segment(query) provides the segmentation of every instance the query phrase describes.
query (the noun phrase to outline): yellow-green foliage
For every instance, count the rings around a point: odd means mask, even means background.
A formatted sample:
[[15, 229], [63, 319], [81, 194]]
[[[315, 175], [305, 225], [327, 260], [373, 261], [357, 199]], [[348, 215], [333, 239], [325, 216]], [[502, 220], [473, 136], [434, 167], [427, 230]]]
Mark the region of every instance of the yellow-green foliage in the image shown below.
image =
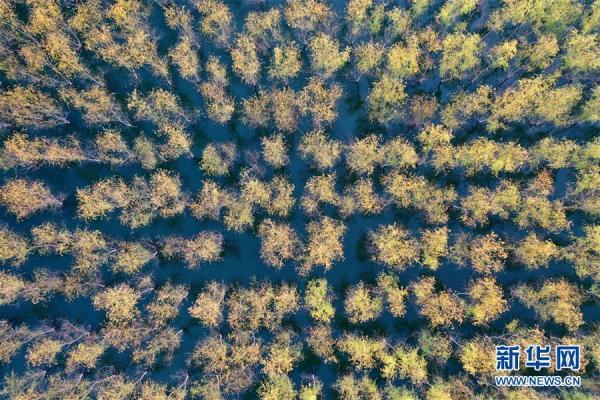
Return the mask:
[[427, 221], [431, 223], [445, 223], [448, 219], [447, 211], [451, 203], [456, 199], [456, 191], [451, 187], [443, 188], [431, 183], [422, 176], [409, 176], [397, 171], [393, 171], [383, 177], [383, 184], [386, 191], [398, 207], [413, 209], [423, 212]]
[[578, 287], [562, 279], [557, 280], [551, 280], [544, 283], [538, 289], [527, 285], [521, 285], [514, 288], [513, 294], [529, 307], [533, 308], [539, 315], [542, 320], [552, 320], [557, 323], [562, 324], [569, 330], [574, 331], [583, 323], [583, 316], [580, 310], [580, 307], [583, 301], [583, 296]]
[[412, 262], [417, 261], [419, 254], [419, 249], [417, 241], [410, 237], [409, 233], [401, 227], [396, 225], [381, 226], [377, 231], [371, 232], [369, 236], [369, 246], [373, 260], [386, 266], [392, 267], [396, 269], [404, 269]]
[[193, 306], [188, 309], [191, 316], [198, 319], [203, 324], [209, 327], [214, 328], [218, 326], [223, 320], [223, 310], [226, 291], [226, 287], [222, 284], [212, 281], [204, 289], [198, 296]]
[[[112, 0], [0, 0], [0, 215], [0, 398], [19, 400], [95, 399], [102, 400], [222, 399], [316, 400], [330, 396], [345, 400], [417, 400], [593, 398], [600, 357], [600, 331], [593, 321], [600, 294], [600, 93], [600, 0], [412, 0], [403, 2], [378, 0], [192, 1]], [[582, 344], [581, 387], [568, 393], [490, 387], [495, 365], [494, 345]]]
[[298, 256], [301, 249], [301, 243], [293, 229], [288, 225], [275, 222], [267, 218], [260, 224], [258, 233], [261, 238], [261, 247], [260, 251], [261, 257], [265, 263], [276, 268], [282, 268], [286, 261], [295, 260]]
[[222, 143], [215, 145], [211, 143], [205, 147], [202, 153], [202, 158], [200, 164], [201, 169], [207, 174], [210, 175], [219, 176], [227, 174], [235, 161], [237, 154], [236, 146], [232, 143]]
[[405, 301], [408, 294], [408, 290], [400, 286], [399, 281], [394, 275], [383, 273], [377, 277], [377, 291], [382, 294], [389, 312], [395, 317], [402, 317], [406, 311]]
[[93, 301], [94, 307], [106, 311], [108, 321], [114, 324], [118, 324], [130, 322], [138, 315], [139, 311], [136, 306], [140, 298], [140, 293], [126, 284], [121, 284], [117, 286], [108, 288], [100, 292], [94, 296]]
[[386, 347], [385, 341], [375, 339], [351, 334], [347, 334], [338, 341], [337, 346], [341, 352], [346, 354], [351, 364], [358, 370], [373, 369], [376, 363], [384, 352]]
[[460, 361], [465, 371], [472, 375], [479, 376], [483, 379], [487, 378], [489, 374], [495, 372], [495, 349], [493, 344], [486, 338], [476, 338], [464, 343], [460, 352]]
[[367, 99], [369, 110], [369, 116], [371, 120], [384, 124], [395, 122], [403, 116], [402, 107], [408, 97], [405, 91], [405, 85], [403, 81], [399, 79], [390, 77], [385, 73], [380, 79], [373, 84], [371, 91]]
[[372, 173], [374, 169], [381, 161], [382, 152], [379, 144], [379, 140], [374, 134], [361, 139], [357, 139], [347, 147], [346, 154], [346, 161], [349, 169], [354, 172], [361, 174], [368, 174]]
[[379, 317], [380, 313], [382, 312], [383, 304], [382, 300], [374, 290], [364, 285], [364, 282], [360, 282], [356, 285], [351, 287], [347, 290], [344, 305], [345, 311], [349, 321], [353, 323], [362, 323], [370, 321]]
[[272, 63], [269, 69], [269, 75], [276, 79], [285, 80], [293, 78], [297, 76], [302, 66], [302, 62], [300, 56], [300, 52], [297, 46], [294, 42], [288, 43], [281, 46], [278, 46], [273, 49], [273, 58]]
[[163, 244], [161, 251], [166, 257], [181, 257], [189, 268], [195, 268], [204, 263], [216, 262], [221, 259], [221, 254], [223, 250], [223, 238], [222, 234], [215, 232], [208, 231], [197, 234], [194, 238], [186, 239], [175, 237], [169, 237]]
[[327, 322], [331, 321], [335, 313], [335, 309], [332, 303], [333, 296], [328, 287], [328, 282], [324, 279], [316, 279], [308, 282], [305, 293], [304, 302], [307, 309], [311, 317], [318, 322]]
[[464, 302], [450, 291], [436, 291], [435, 287], [436, 283], [434, 277], [427, 277], [415, 282], [412, 286], [412, 290], [416, 298], [416, 301], [420, 309], [420, 313], [427, 318], [433, 327], [442, 326], [448, 326], [454, 323], [461, 323], [465, 317], [465, 306]]
[[268, 164], [275, 168], [280, 168], [285, 166], [288, 162], [288, 158], [286, 144], [283, 135], [279, 134], [271, 137], [263, 137], [261, 141], [263, 157]]
[[18, 266], [26, 260], [30, 250], [30, 246], [27, 239], [13, 232], [5, 227], [0, 227], [0, 262], [5, 263], [9, 261], [16, 266]]
[[23, 179], [14, 179], [9, 181], [0, 188], [0, 203], [11, 213], [18, 219], [26, 218], [35, 213], [45, 210], [60, 207], [62, 202], [58, 197], [54, 195], [44, 183], [39, 181], [30, 181]]
[[440, 262], [440, 258], [448, 255], [448, 229], [444, 227], [433, 230], [428, 230], [424, 231], [421, 238], [422, 242], [422, 253], [421, 260], [422, 264], [435, 271], [439, 266]]
[[336, 39], [326, 34], [321, 33], [314, 36], [310, 41], [308, 46], [310, 53], [311, 66], [316, 72], [325, 76], [330, 76], [336, 72], [349, 60], [350, 54], [349, 49], [341, 49], [339, 44]]
[[582, 277], [590, 276], [597, 280], [600, 275], [600, 225], [589, 225], [584, 227], [584, 236], [576, 238], [571, 245], [564, 249], [564, 257], [574, 264], [577, 274]]
[[0, 167], [4, 169], [12, 168], [17, 166], [28, 167], [33, 167], [45, 164], [61, 166], [71, 162], [82, 161], [87, 158], [76, 138], [72, 137], [63, 140], [59, 140], [52, 138], [41, 137], [31, 138], [25, 133], [16, 133], [4, 141], [3, 147], [0, 151]]
[[507, 309], [507, 302], [503, 295], [501, 287], [497, 284], [493, 278], [487, 277], [472, 282], [469, 288], [470, 305], [469, 309], [474, 325], [484, 325], [494, 320], [503, 312]]
[[480, 36], [476, 34], [471, 34], [456, 33], [448, 35], [442, 42], [443, 53], [440, 63], [440, 73], [443, 77], [450, 78], [460, 78], [464, 77], [466, 73], [477, 68], [480, 64], [479, 54], [482, 48], [482, 44]]
[[515, 254], [517, 261], [526, 267], [533, 269], [543, 267], [547, 267], [549, 262], [558, 256], [558, 248], [551, 240], [543, 240], [539, 238], [534, 234], [530, 234], [516, 245]]
[[323, 170], [331, 168], [335, 165], [341, 154], [341, 144], [337, 141], [329, 139], [323, 131], [315, 130], [304, 135], [301, 140], [299, 147], [299, 151], [300, 155], [303, 159], [308, 160], [315, 165], [316, 168]]

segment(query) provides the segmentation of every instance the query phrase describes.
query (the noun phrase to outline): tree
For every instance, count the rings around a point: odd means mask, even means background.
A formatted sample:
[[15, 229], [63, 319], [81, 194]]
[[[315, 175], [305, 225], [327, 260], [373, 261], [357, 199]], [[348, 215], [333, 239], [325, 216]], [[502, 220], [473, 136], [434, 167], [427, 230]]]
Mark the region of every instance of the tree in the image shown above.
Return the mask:
[[493, 345], [487, 337], [479, 337], [471, 340], [464, 344], [460, 353], [460, 360], [464, 370], [468, 373], [485, 379], [495, 371], [495, 350]]
[[338, 340], [337, 346], [341, 352], [346, 354], [350, 362], [356, 370], [367, 370], [374, 369], [377, 363], [385, 351], [386, 343], [384, 340], [378, 340], [364, 336], [360, 336], [353, 334], [347, 334]]
[[337, 141], [329, 139], [325, 133], [321, 130], [314, 130], [304, 135], [302, 138], [298, 148], [300, 155], [304, 160], [309, 160], [317, 169], [324, 170], [331, 168], [335, 165], [341, 154], [341, 144]]
[[190, 80], [197, 81], [200, 68], [200, 64], [196, 49], [197, 45], [194, 39], [191, 35], [186, 33], [181, 37], [176, 46], [173, 47], [169, 52], [169, 56], [171, 59], [172, 63], [176, 65], [182, 77]]
[[324, 33], [319, 33], [313, 36], [308, 45], [310, 55], [311, 67], [317, 73], [325, 77], [329, 77], [333, 75], [350, 60], [350, 50], [348, 49], [341, 50], [339, 44], [336, 39], [331, 36]]
[[327, 29], [332, 21], [334, 14], [327, 4], [318, 0], [289, 0], [286, 5], [284, 11], [285, 18], [289, 26], [294, 30], [296, 34], [303, 43], [307, 42], [310, 36], [316, 31]]
[[95, 369], [99, 359], [106, 350], [106, 347], [101, 343], [96, 343], [92, 341], [79, 343], [69, 351], [66, 363], [66, 371], [74, 371], [80, 369]]
[[316, 266], [322, 266], [327, 270], [331, 268], [334, 262], [343, 259], [343, 252], [342, 237], [346, 229], [344, 224], [329, 217], [323, 217], [318, 220], [309, 222], [307, 229], [309, 237], [305, 252], [300, 269], [300, 274], [307, 274]]
[[123, 181], [117, 178], [108, 179], [97, 182], [90, 187], [77, 189], [78, 209], [79, 216], [84, 219], [92, 219], [102, 217], [118, 208], [127, 206], [132, 191], [127, 187]]
[[141, 296], [139, 292], [126, 284], [121, 284], [116, 286], [105, 289], [94, 296], [93, 303], [95, 308], [106, 311], [106, 315], [108, 323], [117, 324], [128, 323], [134, 320], [138, 316], [139, 312], [136, 306]]
[[452, 344], [449, 338], [444, 334], [433, 332], [427, 329], [422, 329], [419, 334], [418, 341], [420, 350], [427, 360], [433, 360], [435, 363], [443, 366], [452, 355]]
[[396, 169], [407, 169], [416, 167], [418, 160], [418, 155], [414, 147], [407, 140], [400, 138], [394, 138], [384, 143], [381, 150], [383, 150], [383, 159], [381, 163], [382, 166], [389, 167]]
[[0, 189], [0, 203], [11, 213], [15, 215], [18, 220], [23, 219], [41, 211], [55, 208], [59, 208], [62, 204], [61, 196], [54, 195], [41, 181], [31, 181], [24, 179], [14, 179], [6, 182]]
[[384, 124], [388, 124], [400, 120], [403, 114], [401, 107], [405, 103], [407, 96], [405, 92], [405, 85], [402, 80], [390, 77], [384, 73], [380, 79], [373, 84], [370, 94], [367, 98], [367, 102], [369, 106], [369, 118], [374, 121]]
[[211, 328], [217, 328], [223, 320], [223, 310], [227, 288], [224, 284], [214, 281], [210, 281], [196, 299], [193, 305], [188, 309], [191, 316], [198, 319], [203, 324]]
[[70, 137], [60, 140], [53, 138], [42, 137], [30, 138], [26, 133], [15, 133], [4, 141], [2, 150], [0, 150], [0, 166], [3, 170], [21, 166], [27, 168], [35, 167], [45, 165], [63, 166], [70, 162], [83, 161], [88, 159], [76, 137]]
[[561, 33], [568, 29], [580, 16], [582, 9], [580, 4], [571, 0], [563, 0], [553, 1], [548, 3], [522, 2], [511, 0], [506, 0], [503, 7], [493, 13], [489, 23], [493, 29], [501, 29], [507, 24], [519, 25], [527, 23], [533, 25], [536, 31]]
[[367, 376], [366, 375], [359, 379], [355, 378], [354, 375], [345, 375], [338, 379], [335, 384], [334, 387], [340, 398], [351, 400], [359, 400], [364, 399], [373, 400], [377, 400], [381, 398], [376, 382]]
[[[472, 239], [468, 245], [466, 256], [472, 268], [476, 271], [483, 274], [493, 274], [500, 271], [503, 267], [508, 255], [503, 241], [499, 239], [495, 233], [491, 233], [484, 236], [479, 236]], [[463, 252], [459, 245], [455, 250], [458, 252]]]
[[281, 29], [281, 11], [277, 8], [272, 8], [267, 11], [255, 12], [249, 12], [246, 16], [244, 25], [244, 29], [252, 39], [256, 42], [258, 51], [262, 54], [266, 53], [272, 47], [283, 40], [283, 37]]
[[557, 246], [550, 240], [542, 240], [534, 233], [530, 233], [521, 241], [515, 246], [515, 255], [517, 262], [518, 262], [528, 268], [535, 269], [542, 267], [547, 267], [550, 261], [558, 256], [559, 250]]
[[569, 34], [566, 40], [566, 53], [563, 58], [563, 60], [565, 67], [579, 73], [587, 73], [599, 70], [600, 68], [600, 44], [595, 34], [584, 34], [574, 31]]
[[525, 49], [525, 55], [527, 63], [526, 68], [531, 71], [547, 68], [553, 61], [559, 53], [560, 49], [557, 37], [554, 35], [548, 34], [550, 35], [540, 35], [535, 43], [532, 44]]
[[233, 31], [233, 15], [227, 5], [218, 0], [195, 0], [193, 3], [203, 17], [200, 24], [200, 28], [201, 32], [216, 43], [219, 47], [228, 47]]
[[318, 215], [320, 212], [320, 205], [323, 204], [337, 205], [339, 200], [339, 196], [336, 191], [335, 184], [335, 175], [331, 174], [327, 174], [325, 175], [317, 175], [313, 176], [306, 182], [305, 191], [300, 202], [303, 209], [309, 215]]
[[289, 216], [292, 211], [295, 204], [296, 200], [293, 194], [294, 190], [294, 186], [285, 176], [275, 176], [269, 184], [269, 188], [271, 193], [270, 200], [266, 207], [267, 212], [271, 215], [276, 216], [285, 217]]
[[347, 146], [346, 153], [346, 162], [350, 171], [360, 174], [371, 174], [375, 168], [382, 160], [382, 154], [378, 137], [374, 135], [369, 135], [362, 139], [355, 139], [355, 141]]
[[415, 385], [423, 384], [427, 379], [427, 362], [425, 358], [418, 353], [417, 349], [412, 349], [401, 346], [397, 346], [394, 350], [393, 356], [397, 361], [398, 369], [397, 373], [402, 378], [407, 378]]
[[323, 384], [318, 380], [313, 377], [313, 381], [307, 384], [304, 384], [301, 388], [298, 397], [299, 400], [317, 400], [322, 397]]
[[299, 73], [302, 67], [301, 53], [294, 41], [290, 42], [274, 48], [272, 62], [268, 70], [269, 77], [286, 82], [290, 79], [295, 78]]
[[123, 272], [127, 274], [133, 274], [137, 273], [157, 255], [145, 247], [141, 243], [131, 242], [123, 242], [119, 247], [115, 256], [115, 260], [112, 267], [115, 272]]
[[439, 266], [439, 259], [448, 255], [448, 229], [445, 227], [432, 230], [425, 230], [422, 234], [421, 238], [422, 244], [422, 248], [421, 263], [431, 269], [436, 270]]
[[326, 86], [323, 80], [316, 78], [311, 78], [302, 91], [300, 100], [303, 113], [311, 115], [313, 126], [318, 127], [331, 124], [337, 117], [337, 104], [343, 93], [341, 86], [337, 84]]
[[233, 165], [237, 157], [237, 149], [234, 143], [228, 142], [215, 144], [210, 143], [205, 147], [202, 153], [202, 157], [200, 163], [200, 167], [206, 174], [214, 176], [222, 176], [227, 174]]
[[434, 328], [440, 326], [449, 326], [454, 323], [460, 323], [463, 321], [465, 312], [465, 303], [449, 290], [436, 292], [435, 287], [435, 278], [431, 277], [426, 277], [412, 284], [412, 290], [416, 298], [417, 305], [419, 306], [421, 314], [426, 317]]
[[351, 323], [364, 323], [372, 320], [378, 318], [381, 313], [383, 306], [382, 300], [374, 290], [365, 286], [363, 282], [360, 282], [347, 290], [344, 306], [348, 319]]
[[267, 376], [272, 377], [281, 375], [291, 373], [296, 363], [302, 359], [302, 344], [295, 341], [293, 332], [285, 330], [278, 333], [274, 338], [268, 347], [262, 361], [263, 367], [263, 371]]
[[203, 263], [209, 263], [219, 261], [223, 250], [223, 245], [224, 239], [221, 233], [208, 231], [197, 234], [193, 239], [186, 239], [172, 236], [167, 238], [164, 242], [161, 251], [166, 257], [178, 257], [183, 259], [187, 267], [192, 268], [197, 268]]
[[407, 231], [398, 225], [383, 225], [376, 231], [369, 233], [369, 250], [374, 261], [399, 270], [406, 268], [411, 263], [417, 260], [419, 256], [419, 248], [416, 240], [412, 239]]
[[391, 199], [398, 207], [415, 209], [423, 213], [427, 221], [435, 224], [446, 223], [448, 219], [448, 210], [457, 197], [455, 190], [451, 187], [440, 187], [431, 183], [421, 176], [409, 176], [397, 171], [393, 171], [383, 177], [382, 181], [385, 191], [390, 195]]
[[269, 95], [270, 99], [270, 112], [277, 128], [285, 132], [292, 132], [297, 129], [299, 114], [301, 111], [302, 103], [296, 92], [288, 88], [281, 90], [272, 90]]
[[261, 67], [257, 52], [256, 44], [251, 36], [242, 34], [237, 37], [234, 47], [231, 50], [231, 56], [233, 63], [233, 69], [240, 77], [244, 83], [252, 85], [256, 84], [260, 74], [260, 69]]
[[488, 121], [488, 129], [494, 131], [507, 128], [507, 124], [512, 122], [533, 124], [534, 125], [549, 122], [559, 126], [566, 126], [572, 121], [571, 111], [582, 95], [581, 87], [575, 84], [554, 88], [555, 76], [538, 76], [533, 78], [524, 78], [519, 80], [516, 85], [508, 89], [503, 93], [495, 98], [491, 110], [491, 115]]
[[287, 148], [286, 143], [284, 138], [282, 134], [278, 134], [270, 137], [263, 137], [261, 141], [263, 157], [267, 163], [274, 168], [281, 168], [285, 166], [288, 162]]
[[524, 199], [520, 210], [514, 219], [517, 225], [523, 228], [538, 226], [548, 231], [557, 232], [566, 229], [571, 225], [567, 218], [565, 208], [560, 200], [552, 201], [540, 196], [532, 196]]
[[395, 317], [402, 317], [406, 311], [405, 301], [408, 294], [408, 290], [401, 286], [397, 277], [393, 275], [385, 273], [381, 273], [377, 278], [377, 290], [384, 299], [386, 305], [390, 313]]
[[4, 305], [12, 303], [20, 297], [26, 286], [26, 282], [17, 275], [9, 274], [0, 271], [0, 305]]
[[476, 116], [480, 121], [484, 121], [484, 117], [489, 113], [492, 102], [492, 89], [486, 85], [481, 85], [474, 92], [468, 93], [464, 91], [460, 91], [452, 97], [451, 101], [445, 106], [441, 113], [441, 118], [444, 125], [450, 129], [455, 129], [464, 124]]
[[198, 219], [207, 218], [217, 220], [219, 220], [222, 209], [226, 206], [229, 201], [229, 195], [226, 190], [221, 188], [218, 184], [210, 180], [204, 180], [202, 187], [189, 207], [193, 215]]
[[378, 43], [370, 42], [358, 44], [352, 48], [352, 58], [353, 74], [356, 81], [359, 81], [361, 77], [366, 75], [369, 76], [373, 75], [377, 72], [377, 68], [380, 66], [384, 59], [385, 50], [384, 46]]
[[471, 302], [469, 311], [471, 315], [475, 325], [485, 325], [494, 320], [507, 309], [507, 302], [503, 296], [502, 289], [492, 277], [481, 278], [471, 283], [468, 291]]
[[174, 285], [168, 281], [165, 285], [156, 291], [154, 299], [145, 307], [148, 314], [148, 318], [154, 327], [164, 327], [168, 321], [176, 318], [179, 313], [179, 308], [188, 295], [188, 288], [182, 285]]
[[209, 79], [201, 83], [199, 88], [205, 102], [206, 112], [211, 119], [219, 123], [224, 124], [230, 120], [235, 110], [235, 101], [226, 91], [228, 84], [227, 71], [225, 67], [216, 56], [210, 56], [207, 61], [206, 65], [206, 69]]
[[488, 56], [490, 63], [493, 68], [507, 70], [512, 59], [517, 55], [518, 51], [517, 47], [518, 41], [513, 39], [501, 43], [489, 50]]
[[346, 7], [346, 20], [349, 27], [349, 34], [355, 37], [367, 30], [369, 25], [370, 15], [369, 15], [373, 8], [373, 0], [350, 0]]
[[128, 145], [125, 141], [120, 131], [111, 129], [107, 129], [97, 135], [94, 141], [96, 153], [96, 157], [102, 162], [106, 162], [112, 165], [121, 165], [126, 163], [133, 159], [134, 155], [129, 149]]
[[334, 352], [336, 342], [333, 335], [330, 325], [318, 324], [310, 327], [307, 331], [306, 342], [311, 351], [325, 363], [337, 362], [336, 356]]
[[437, 15], [437, 18], [443, 26], [450, 26], [456, 23], [459, 18], [470, 14], [477, 9], [477, 0], [450, 0], [443, 5]]
[[512, 293], [527, 306], [534, 309], [543, 321], [553, 320], [555, 322], [563, 325], [570, 331], [575, 331], [583, 322], [583, 318], [580, 308], [583, 301], [583, 297], [578, 286], [569, 283], [563, 279], [556, 280], [548, 280], [540, 286], [535, 288], [524, 284], [514, 287]]
[[398, 43], [391, 47], [387, 53], [387, 70], [394, 76], [401, 79], [407, 79], [412, 78], [420, 72], [420, 50], [416, 41], [409, 39], [406, 45], [403, 45]]
[[600, 242], [600, 225], [589, 225], [583, 227], [585, 235], [575, 238], [572, 244], [563, 249], [561, 253], [562, 257], [574, 264], [577, 274], [581, 277], [592, 277], [596, 282], [600, 281], [600, 267], [599, 269], [600, 252], [598, 251]]
[[0, 225], [0, 262], [5, 263], [10, 262], [13, 266], [18, 266], [24, 262], [27, 258], [31, 249], [29, 242], [26, 238], [10, 230], [6, 227]]
[[61, 352], [63, 346], [59, 340], [45, 338], [35, 343], [28, 349], [26, 357], [28, 365], [33, 367], [50, 366], [56, 363], [56, 358], [59, 352]]
[[325, 279], [313, 279], [308, 282], [305, 293], [304, 300], [305, 305], [311, 317], [318, 322], [327, 323], [331, 321], [335, 314], [335, 308], [332, 302], [333, 300], [333, 295]]
[[270, 219], [266, 219], [259, 225], [258, 233], [261, 238], [261, 245], [260, 254], [262, 259], [265, 263], [278, 269], [282, 268], [287, 261], [294, 260], [298, 257], [301, 251], [301, 243], [293, 228], [286, 224], [282, 223], [278, 223]]
[[269, 376], [269, 378], [261, 383], [258, 389], [258, 395], [261, 400], [292, 400], [296, 398], [296, 390], [295, 390], [292, 382], [288, 376], [284, 375]]
[[96, 85], [87, 90], [78, 91], [72, 88], [65, 88], [60, 90], [60, 95], [62, 99], [82, 111], [84, 120], [91, 125], [103, 125], [113, 122], [117, 122], [127, 126], [131, 126], [127, 118], [124, 114], [120, 106], [116, 101], [113, 95], [102, 86]]
[[462, 79], [467, 73], [479, 67], [481, 62], [480, 55], [483, 46], [480, 35], [476, 34], [453, 33], [446, 36], [442, 43], [443, 52], [440, 64], [440, 74], [446, 78]]
[[49, 128], [68, 123], [66, 115], [59, 105], [50, 97], [42, 92], [30, 87], [17, 86], [11, 89], [0, 92], [0, 127], [20, 127], [32, 129], [40, 129]]
[[377, 195], [370, 180], [366, 178], [361, 178], [351, 186], [346, 188], [345, 195], [340, 198], [340, 214], [343, 216], [348, 216], [356, 212], [358, 212], [369, 215], [379, 214], [383, 209], [385, 205], [384, 200]]

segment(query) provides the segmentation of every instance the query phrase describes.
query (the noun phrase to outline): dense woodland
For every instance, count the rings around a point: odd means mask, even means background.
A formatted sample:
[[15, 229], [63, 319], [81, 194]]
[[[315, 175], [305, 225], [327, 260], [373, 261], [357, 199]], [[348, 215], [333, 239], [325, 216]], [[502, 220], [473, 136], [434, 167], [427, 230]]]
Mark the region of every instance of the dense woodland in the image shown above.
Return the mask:
[[[284, 1], [222, 0], [0, 0], [0, 386], [0, 398], [26, 400], [124, 399], [405, 400], [530, 399], [593, 400], [600, 396], [600, 1], [554, 0], [290, 0]], [[505, 389], [494, 386], [496, 344], [581, 344], [583, 386], [577, 389]]]

